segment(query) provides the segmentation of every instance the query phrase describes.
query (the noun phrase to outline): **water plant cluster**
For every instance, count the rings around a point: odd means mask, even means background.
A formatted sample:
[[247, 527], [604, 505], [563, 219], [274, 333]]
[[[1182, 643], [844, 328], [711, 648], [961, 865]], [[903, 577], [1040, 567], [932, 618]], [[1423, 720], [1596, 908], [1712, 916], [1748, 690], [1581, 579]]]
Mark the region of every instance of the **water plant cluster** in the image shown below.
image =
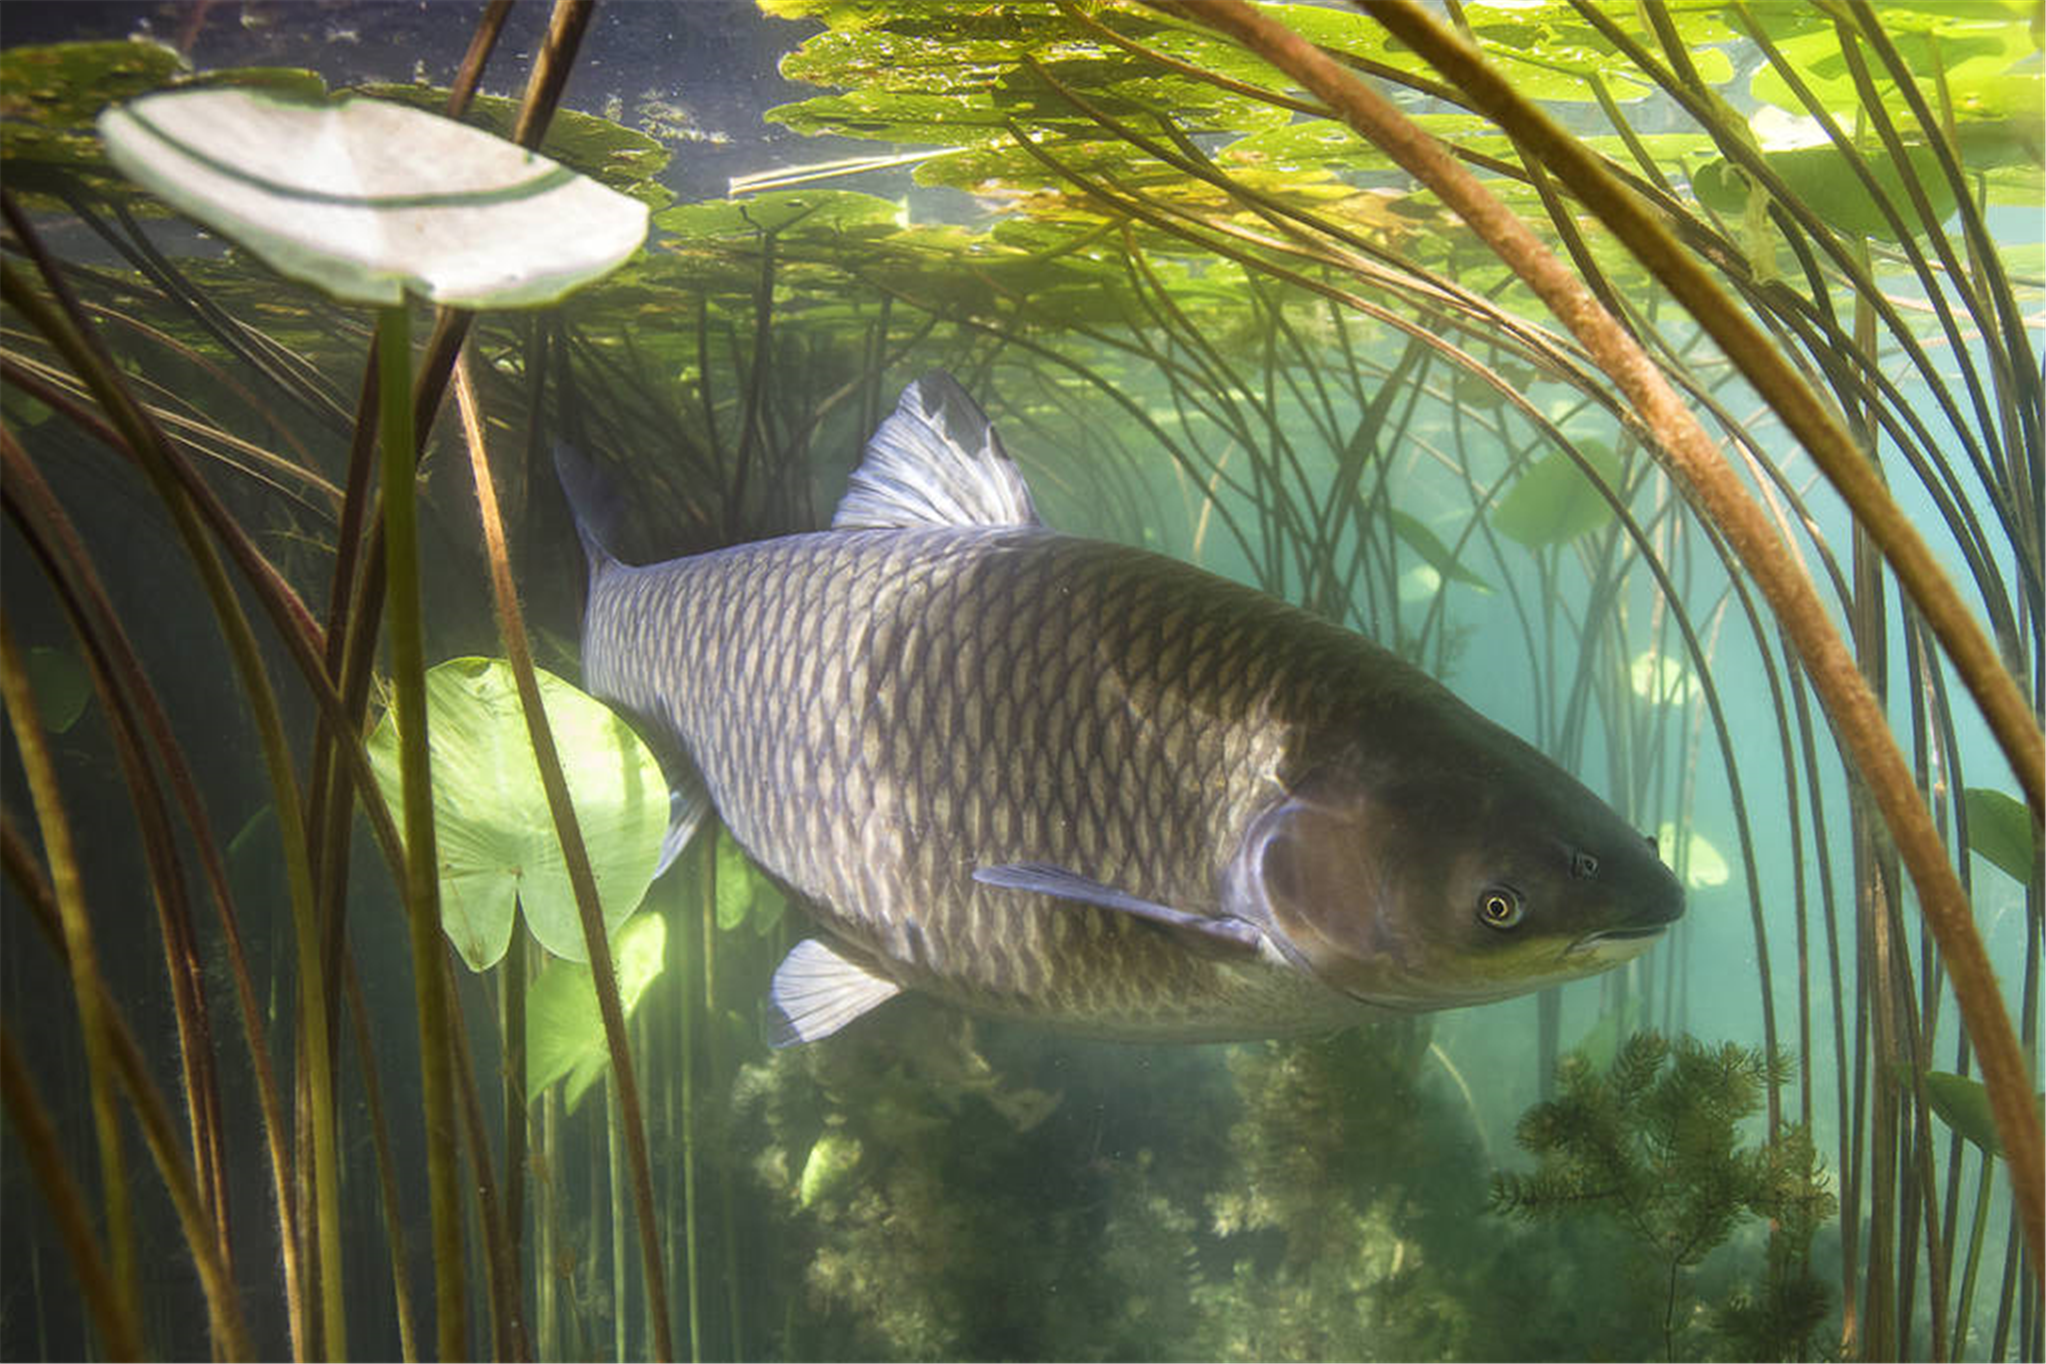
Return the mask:
[[[820, 92], [768, 114], [784, 129], [875, 144], [875, 157], [778, 168], [727, 199], [675, 203], [658, 134], [555, 105], [590, 6], [563, 0], [531, 74], [494, 49], [493, 6], [461, 71], [346, 93], [301, 70], [193, 71], [168, 47], [88, 43], [0, 52], [6, 251], [0, 390], [7, 718], [0, 1028], [12, 1205], [0, 1252], [34, 1284], [0, 1312], [8, 1352], [983, 1357], [2039, 1357], [2040, 549], [2040, 39], [2024, 5], [1540, 3], [1324, 7], [1032, 0], [970, 7], [761, 0], [802, 27], [782, 70]], [[841, 1040], [770, 1056], [757, 1000], [800, 915], [713, 829], [646, 891], [664, 810], [631, 784], [650, 759], [600, 714], [574, 720], [575, 545], [551, 483], [549, 441], [570, 438], [636, 491], [629, 551], [650, 558], [822, 525], [858, 445], [906, 378], [940, 364], [987, 401], [1056, 523], [1198, 560], [1370, 633], [1470, 693], [1652, 830], [1694, 896], [1684, 933], [1627, 971], [1514, 1006], [1299, 1043], [1158, 1052], [1052, 1040], [904, 1001]], [[94, 121], [106, 105], [188, 88], [369, 98], [450, 112], [647, 206], [654, 231], [625, 265], [541, 313], [404, 306], [406, 329], [278, 275], [251, 241], [195, 246], [166, 206], [109, 162]], [[454, 747], [403, 760], [407, 694], [435, 737], [528, 769], [541, 789], [481, 776]], [[551, 871], [449, 889], [448, 849]], [[388, 572], [391, 534], [418, 544], [417, 568]], [[416, 611], [420, 655], [385, 637]], [[476, 94], [486, 69], [523, 99]]]

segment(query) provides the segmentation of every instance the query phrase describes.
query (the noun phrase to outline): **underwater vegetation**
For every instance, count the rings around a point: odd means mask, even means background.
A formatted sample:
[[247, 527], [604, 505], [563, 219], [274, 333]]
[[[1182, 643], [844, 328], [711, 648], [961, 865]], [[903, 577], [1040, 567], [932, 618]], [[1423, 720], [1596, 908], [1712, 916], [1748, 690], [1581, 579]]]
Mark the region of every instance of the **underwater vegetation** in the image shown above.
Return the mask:
[[[475, 32], [461, 61], [392, 86], [284, 66], [224, 68], [149, 41], [0, 49], [0, 704], [0, 1105], [0, 1351], [10, 1356], [2042, 1358], [2040, 1125], [2042, 489], [2041, 20], [2023, 0], [1309, 6], [1037, 0], [969, 5], [763, 0], [803, 92], [760, 120], [819, 149], [752, 171], [730, 196], [680, 202], [664, 176], [708, 145], [665, 111], [705, 74], [686, 51], [640, 127], [559, 101], [641, 8], [558, 0], [520, 58], [512, 6], [434, 7]], [[1195, 561], [1361, 631], [1451, 684], [1651, 832], [1692, 906], [1675, 938], [1618, 972], [1519, 1003], [1233, 1048], [1086, 1044], [903, 999], [815, 1047], [769, 1052], [761, 1000], [804, 915], [715, 828], [655, 878], [666, 797], [630, 729], [575, 690], [579, 549], [551, 476], [550, 443], [566, 438], [633, 489], [620, 550], [646, 561], [824, 525], [863, 440], [910, 377], [942, 366], [990, 410], [1053, 524]], [[139, 169], [119, 120], [202, 95], [238, 130], [281, 110], [444, 111], [485, 139], [423, 168], [412, 133], [351, 144], [443, 208], [527, 194], [462, 178], [517, 144], [630, 204], [613, 268], [571, 281], [538, 231], [503, 232], [501, 294], [295, 237]], [[423, 208], [329, 171], [299, 199], [366, 214]], [[321, 163], [271, 155], [255, 180]]]

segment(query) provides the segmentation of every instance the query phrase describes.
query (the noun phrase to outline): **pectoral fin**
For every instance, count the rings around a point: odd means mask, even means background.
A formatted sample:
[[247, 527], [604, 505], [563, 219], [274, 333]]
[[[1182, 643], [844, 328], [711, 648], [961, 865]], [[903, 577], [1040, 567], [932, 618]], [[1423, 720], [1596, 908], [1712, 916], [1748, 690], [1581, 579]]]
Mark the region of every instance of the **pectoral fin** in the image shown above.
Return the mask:
[[771, 980], [768, 1043], [777, 1049], [830, 1036], [850, 1022], [898, 994], [903, 986], [882, 976], [847, 952], [822, 939], [812, 938], [800, 942], [783, 960]]
[[1256, 955], [1263, 934], [1253, 923], [1231, 916], [1212, 916], [1195, 914], [1137, 897], [1062, 867], [1039, 863], [1016, 863], [979, 868], [972, 874], [975, 880], [984, 884], [1028, 891], [1128, 914], [1159, 925], [1206, 952], [1234, 956]]

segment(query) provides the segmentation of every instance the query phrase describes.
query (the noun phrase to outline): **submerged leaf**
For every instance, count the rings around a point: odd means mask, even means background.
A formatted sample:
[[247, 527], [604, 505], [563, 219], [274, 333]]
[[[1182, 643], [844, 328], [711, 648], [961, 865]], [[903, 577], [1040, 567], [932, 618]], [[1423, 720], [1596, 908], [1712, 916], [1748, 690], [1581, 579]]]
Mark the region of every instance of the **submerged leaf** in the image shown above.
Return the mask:
[[[1762, 158], [1796, 197], [1829, 226], [1846, 235], [1896, 241], [1897, 232], [1883, 212], [1882, 205], [1861, 181], [1847, 155], [1833, 145], [1791, 148], [1764, 152]], [[1702, 203], [1720, 213], [1737, 216], [1746, 210], [1749, 198], [1747, 177], [1722, 158], [1703, 165], [1693, 177], [1693, 189]], [[1928, 229], [1912, 205], [1897, 160], [1879, 147], [1861, 153], [1879, 193], [1911, 236], [1922, 235]], [[1935, 218], [1943, 220], [1952, 212], [1956, 200], [1931, 148], [1920, 146], [1905, 149], [1911, 176], [1926, 195]]]
[[1730, 879], [1730, 867], [1718, 849], [1699, 832], [1689, 831], [1680, 847], [1676, 827], [1672, 822], [1663, 822], [1658, 829], [1656, 844], [1663, 852], [1665, 861], [1683, 873], [1687, 887], [1706, 888], [1725, 884]]
[[[1558, 451], [1533, 462], [1510, 487], [1491, 514], [1494, 528], [1531, 549], [1562, 543], [1606, 525], [1612, 515], [1611, 505], [1568, 453]], [[1620, 471], [1617, 459], [1603, 446], [1587, 441], [1579, 450], [1607, 487], [1617, 487]]]
[[[582, 962], [587, 956], [581, 922], [510, 667], [502, 660], [459, 658], [437, 665], [425, 674], [443, 926], [471, 970], [485, 970], [503, 957], [519, 905], [537, 941], [555, 955]], [[670, 814], [666, 785], [655, 759], [624, 721], [608, 708], [550, 673], [538, 671], [539, 686], [600, 897], [607, 930], [613, 932], [639, 902], [652, 878]], [[402, 801], [395, 716], [387, 713], [367, 744], [372, 767], [387, 800], [396, 808]]]
[[1460, 563], [1451, 550], [1428, 526], [1411, 515], [1395, 509], [1388, 513], [1395, 533], [1433, 569], [1442, 581], [1458, 581], [1486, 593], [1493, 591], [1490, 584]]
[[92, 693], [90, 678], [84, 666], [74, 654], [56, 647], [37, 645], [27, 651], [26, 672], [42, 726], [50, 733], [66, 733], [83, 713]]
[[1683, 658], [1665, 654], [1657, 650], [1647, 650], [1636, 656], [1630, 667], [1630, 685], [1634, 694], [1654, 704], [1667, 705], [1685, 705], [1696, 701], [1702, 693], [1702, 687]]
[[[589, 1085], [606, 1071], [610, 1058], [591, 969], [586, 963], [554, 960], [545, 967], [533, 983], [527, 997], [527, 1101], [536, 1101], [547, 1086], [566, 1076], [564, 1106], [572, 1112]], [[613, 942], [613, 960], [622, 1012], [629, 1020], [648, 987], [665, 967], [666, 920], [658, 913], [637, 914], [618, 931]]]
[[2040, 875], [2039, 852], [2029, 811], [2024, 803], [2000, 791], [1986, 788], [1968, 788], [1964, 794], [1970, 848], [2022, 884], [2029, 884]]
[[1949, 1072], [1927, 1071], [1923, 1078], [1928, 1099], [1935, 1113], [1954, 1131], [1990, 1154], [2001, 1155], [2002, 1150], [1989, 1095], [1985, 1086], [1977, 1080]]
[[785, 907], [785, 900], [780, 890], [757, 869], [726, 830], [720, 827], [715, 848], [716, 868], [715, 921], [721, 930], [732, 931], [751, 918], [757, 931], [765, 931], [778, 921]]

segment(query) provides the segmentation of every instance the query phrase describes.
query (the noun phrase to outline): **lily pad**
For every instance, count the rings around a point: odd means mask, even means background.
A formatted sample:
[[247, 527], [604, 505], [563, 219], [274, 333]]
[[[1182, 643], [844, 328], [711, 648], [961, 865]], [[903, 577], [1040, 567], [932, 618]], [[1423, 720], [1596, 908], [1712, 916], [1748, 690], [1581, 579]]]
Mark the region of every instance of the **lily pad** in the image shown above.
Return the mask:
[[[536, 940], [551, 953], [577, 962], [588, 959], [581, 923], [511, 671], [503, 660], [458, 657], [426, 672], [427, 711], [444, 930], [472, 970], [485, 970], [503, 958], [519, 907]], [[624, 721], [604, 705], [544, 670], [537, 677], [599, 893], [607, 932], [614, 932], [639, 903], [654, 875], [669, 816], [669, 796], [657, 762]], [[402, 800], [395, 715], [387, 713], [368, 742], [370, 762], [387, 800], [395, 807]]]
[[282, 273], [348, 302], [377, 306], [396, 305], [409, 291], [437, 303], [476, 308], [548, 305], [627, 259], [645, 239], [648, 207], [502, 139], [424, 111], [363, 97], [317, 104], [244, 89], [190, 89], [148, 96], [104, 112], [97, 122], [109, 156], [121, 171], [186, 213], [245, 247]]
[[[538, 1099], [546, 1087], [565, 1077], [564, 1105], [572, 1113], [590, 1084], [605, 1073], [610, 1059], [591, 969], [585, 962], [550, 961], [535, 980], [527, 996], [527, 1091], [530, 1102]], [[628, 1021], [650, 985], [665, 967], [666, 919], [656, 912], [636, 915], [615, 934], [613, 957], [621, 1008]]]
[[[1531, 549], [1560, 544], [1606, 525], [1612, 517], [1611, 505], [1568, 454], [1558, 451], [1536, 461], [1515, 480], [1491, 515], [1494, 528]], [[1587, 441], [1581, 451], [1608, 487], [1619, 482], [1619, 464], [1608, 449]]]
[[2000, 791], [1986, 788], [1967, 788], [1964, 794], [1970, 848], [2022, 884], [2028, 884], [2040, 875], [2039, 853], [2029, 812], [2024, 803]]

